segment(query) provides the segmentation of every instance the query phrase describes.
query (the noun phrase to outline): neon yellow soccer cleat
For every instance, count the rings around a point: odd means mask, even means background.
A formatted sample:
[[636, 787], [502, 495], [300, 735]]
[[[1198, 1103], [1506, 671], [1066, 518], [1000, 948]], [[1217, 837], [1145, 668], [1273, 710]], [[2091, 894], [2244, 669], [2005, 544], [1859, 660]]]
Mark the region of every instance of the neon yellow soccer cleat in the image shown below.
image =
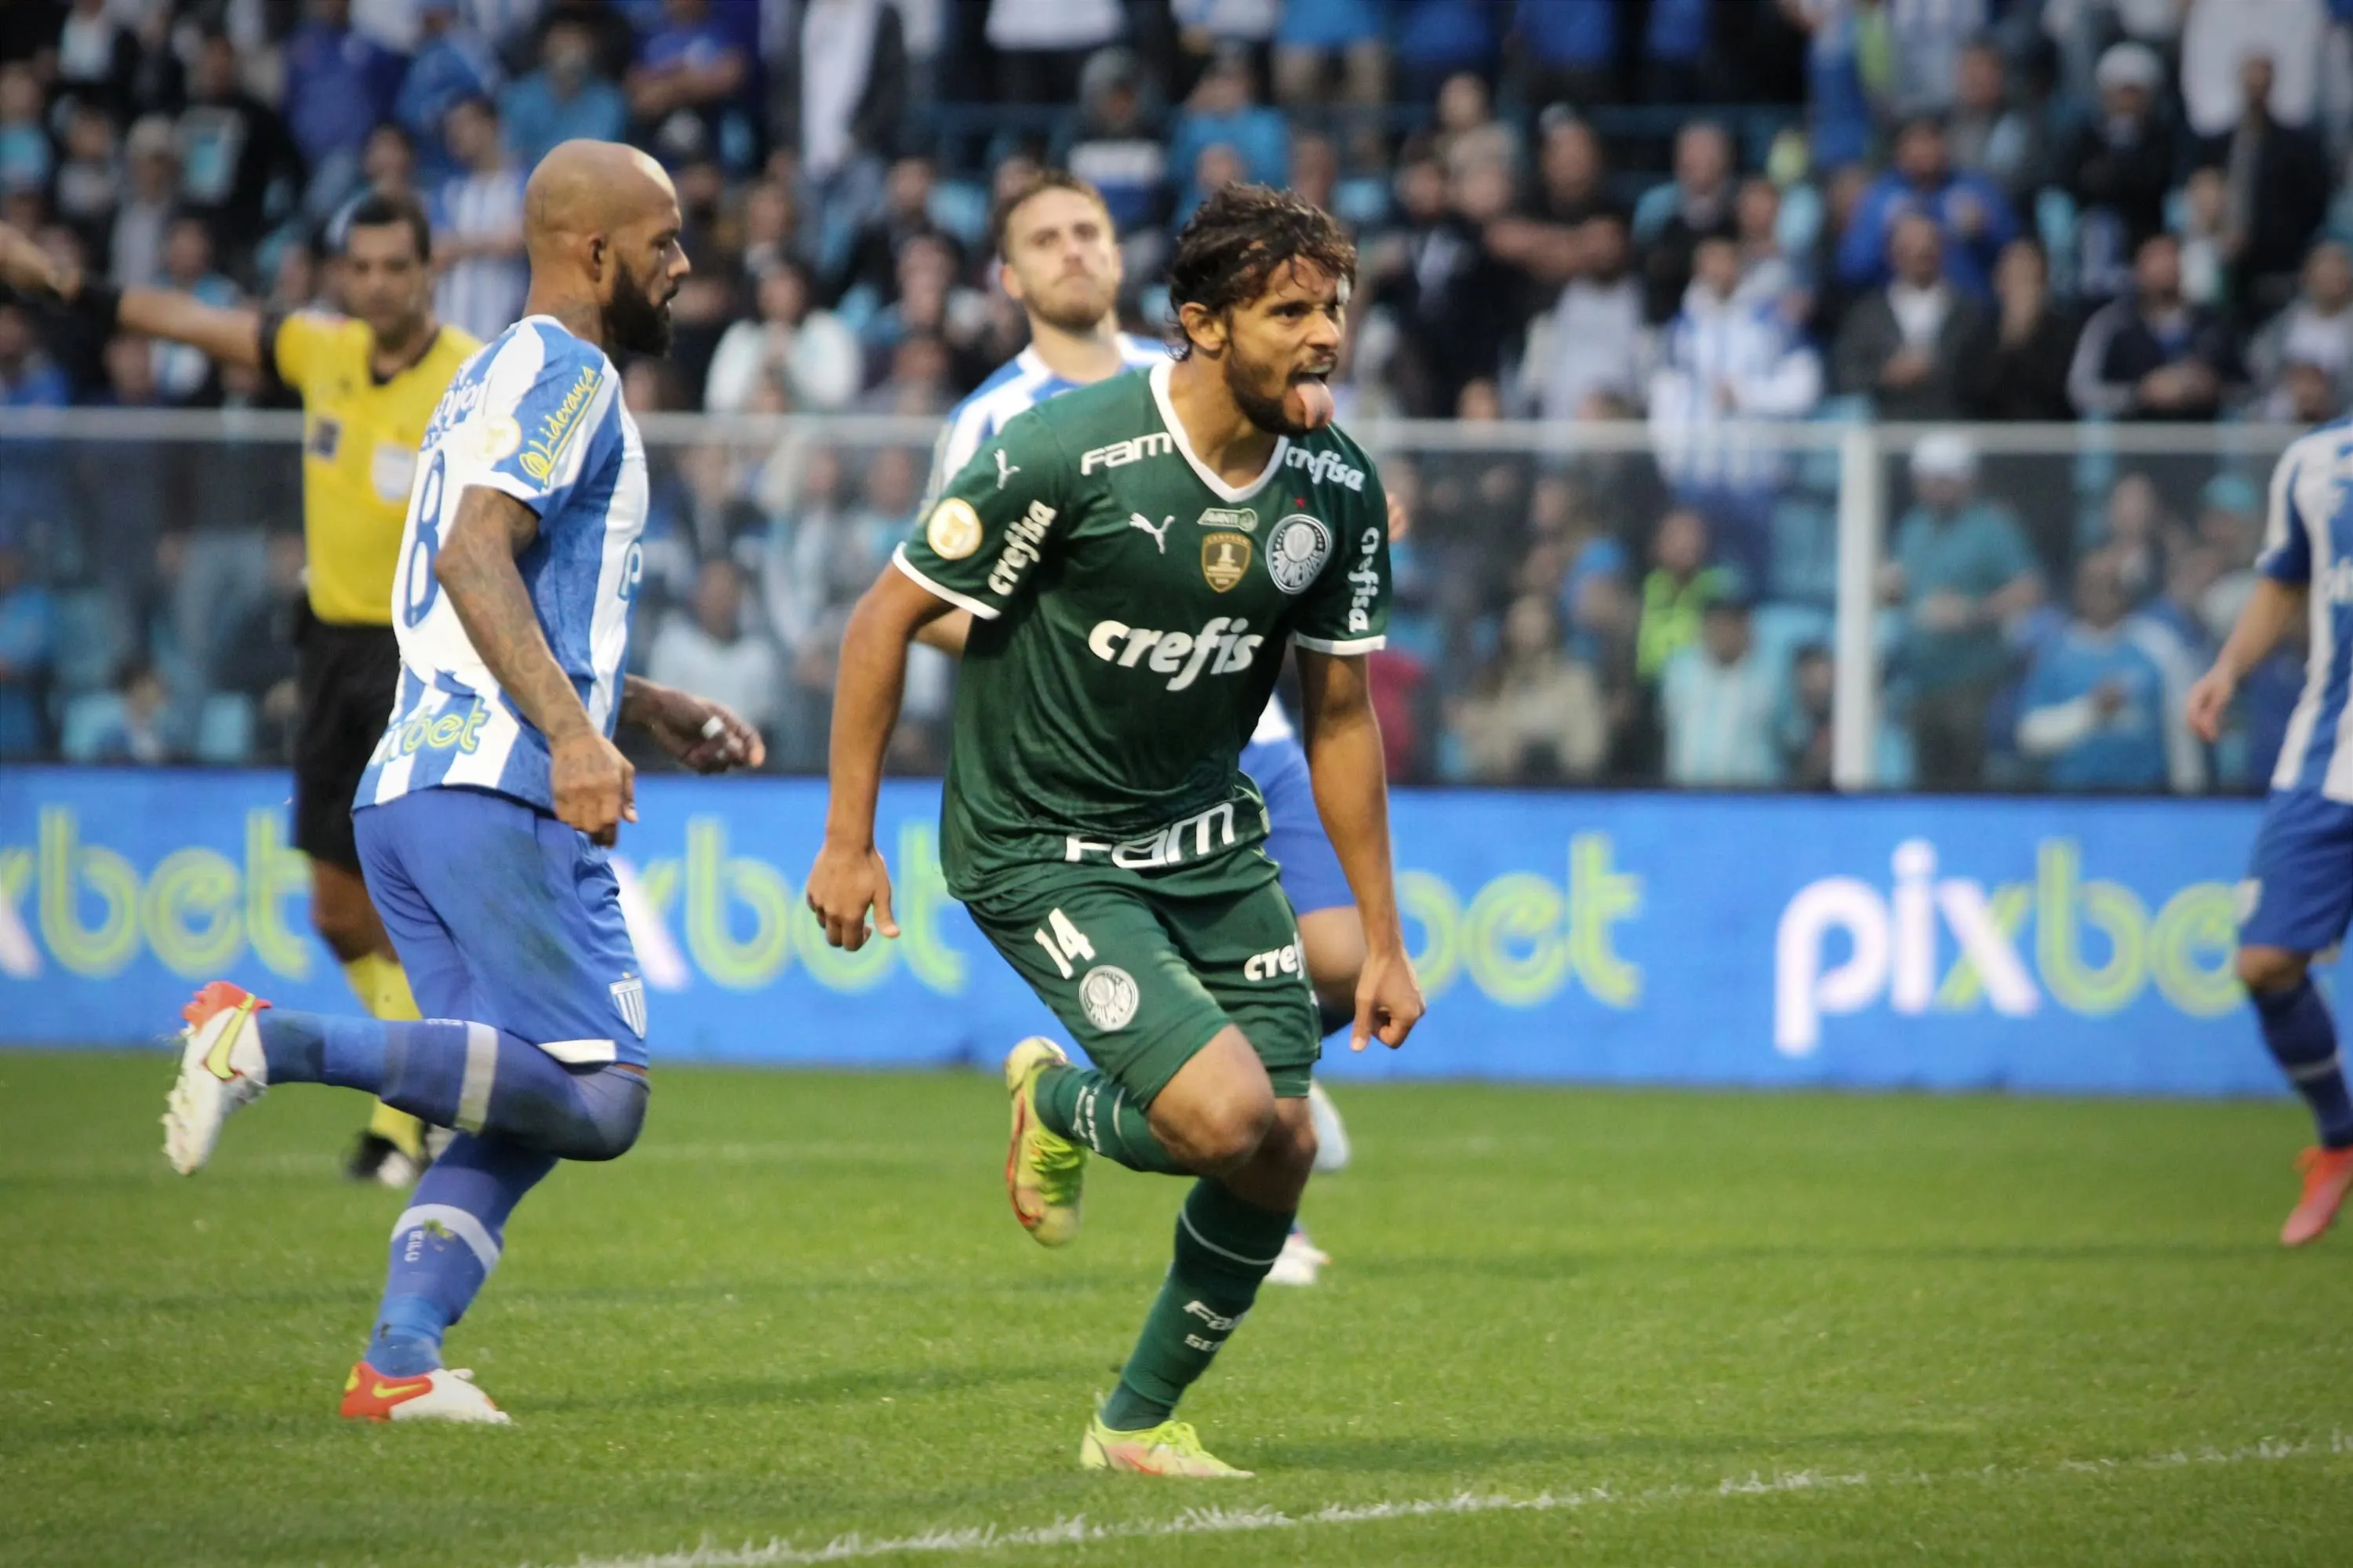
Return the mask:
[[1011, 1136], [1006, 1170], [1008, 1191], [1017, 1219], [1040, 1245], [1054, 1248], [1068, 1245], [1078, 1234], [1087, 1149], [1048, 1129], [1039, 1118], [1035, 1100], [1036, 1079], [1047, 1067], [1067, 1065], [1068, 1058], [1057, 1045], [1040, 1036], [1019, 1041], [1005, 1060], [1004, 1075], [1011, 1101]]
[[1079, 1459], [1082, 1469], [1191, 1478], [1251, 1478], [1255, 1473], [1231, 1466], [1206, 1451], [1191, 1424], [1172, 1419], [1151, 1428], [1129, 1432], [1114, 1431], [1103, 1425], [1099, 1413], [1091, 1422], [1082, 1442]]

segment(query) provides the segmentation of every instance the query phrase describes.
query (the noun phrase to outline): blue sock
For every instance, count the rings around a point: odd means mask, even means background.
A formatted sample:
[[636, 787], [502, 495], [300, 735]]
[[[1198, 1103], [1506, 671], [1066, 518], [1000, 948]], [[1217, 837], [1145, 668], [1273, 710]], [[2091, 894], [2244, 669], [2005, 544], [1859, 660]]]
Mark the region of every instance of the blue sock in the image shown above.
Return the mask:
[[460, 1133], [430, 1167], [393, 1229], [386, 1281], [373, 1335], [363, 1359], [385, 1376], [415, 1376], [440, 1366], [440, 1344], [448, 1328], [459, 1320], [501, 1255], [504, 1226], [518, 1200], [553, 1169], [556, 1158], [494, 1137], [484, 1138]]
[[272, 1011], [259, 1014], [262, 1046], [271, 1083], [321, 1083], [366, 1091], [434, 1126], [490, 1133], [564, 1159], [613, 1159], [631, 1146], [642, 1123], [647, 1090], [644, 1075], [612, 1066], [569, 1066], [524, 1040], [484, 1023], [449, 1021], [402, 1022]]
[[2316, 987], [2308, 976], [2290, 991], [2251, 993], [2268, 1048], [2311, 1107], [2321, 1144], [2331, 1149], [2353, 1146], [2353, 1094], [2349, 1096], [2332, 1018]]

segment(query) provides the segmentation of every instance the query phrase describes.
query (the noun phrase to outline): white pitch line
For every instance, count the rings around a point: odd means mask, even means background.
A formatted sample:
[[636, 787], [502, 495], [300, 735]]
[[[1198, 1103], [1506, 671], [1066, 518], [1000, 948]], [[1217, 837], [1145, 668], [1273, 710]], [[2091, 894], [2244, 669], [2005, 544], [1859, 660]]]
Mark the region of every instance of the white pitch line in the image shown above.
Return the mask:
[[2242, 1447], [2187, 1449], [2123, 1458], [2064, 1459], [2040, 1466], [1991, 1467], [1942, 1473], [1827, 1473], [1812, 1469], [1723, 1478], [1713, 1483], [1621, 1491], [1604, 1486], [1525, 1496], [1462, 1492], [1446, 1498], [1333, 1506], [1293, 1514], [1271, 1508], [1194, 1507], [1166, 1520], [1095, 1523], [1079, 1516], [1029, 1527], [977, 1526], [933, 1530], [910, 1536], [874, 1538], [853, 1532], [808, 1548], [778, 1540], [734, 1548], [703, 1545], [677, 1552], [577, 1560], [565, 1568], [789, 1568], [927, 1553], [963, 1553], [1022, 1547], [1047, 1547], [1114, 1541], [1303, 1529], [1404, 1519], [1497, 1513], [1564, 1511], [1608, 1505], [1697, 1501], [1739, 1497], [1984, 1480], [2018, 1479], [2260, 1462], [2353, 1454], [2353, 1436], [2335, 1432], [2328, 1439], [2296, 1442], [2268, 1438]]

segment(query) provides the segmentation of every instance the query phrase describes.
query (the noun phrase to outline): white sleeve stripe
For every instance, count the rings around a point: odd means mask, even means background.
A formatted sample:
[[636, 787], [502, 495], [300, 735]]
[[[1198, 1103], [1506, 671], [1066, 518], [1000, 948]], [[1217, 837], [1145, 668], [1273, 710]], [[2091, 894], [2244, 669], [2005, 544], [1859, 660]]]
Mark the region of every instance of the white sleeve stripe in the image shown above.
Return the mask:
[[907, 577], [934, 596], [967, 611], [983, 620], [996, 620], [999, 614], [999, 609], [934, 582], [913, 565], [903, 543], [894, 550], [892, 564]]
[[1347, 655], [1365, 653], [1383, 649], [1386, 645], [1386, 635], [1344, 640], [1328, 640], [1314, 638], [1294, 631], [1291, 640], [1294, 647], [1324, 654]]

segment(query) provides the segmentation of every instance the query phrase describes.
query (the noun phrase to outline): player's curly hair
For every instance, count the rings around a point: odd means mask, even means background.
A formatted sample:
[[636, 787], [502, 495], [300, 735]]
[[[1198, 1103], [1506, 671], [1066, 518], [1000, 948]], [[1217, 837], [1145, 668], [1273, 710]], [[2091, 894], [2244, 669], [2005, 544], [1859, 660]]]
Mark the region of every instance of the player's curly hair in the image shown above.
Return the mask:
[[1357, 260], [1356, 248], [1335, 217], [1298, 196], [1261, 185], [1242, 184], [1225, 186], [1208, 196], [1177, 235], [1168, 273], [1170, 307], [1180, 315], [1171, 333], [1171, 354], [1177, 359], [1187, 357], [1193, 346], [1180, 322], [1182, 307], [1193, 303], [1219, 314], [1261, 297], [1278, 270], [1294, 261], [1306, 261], [1353, 286]]

